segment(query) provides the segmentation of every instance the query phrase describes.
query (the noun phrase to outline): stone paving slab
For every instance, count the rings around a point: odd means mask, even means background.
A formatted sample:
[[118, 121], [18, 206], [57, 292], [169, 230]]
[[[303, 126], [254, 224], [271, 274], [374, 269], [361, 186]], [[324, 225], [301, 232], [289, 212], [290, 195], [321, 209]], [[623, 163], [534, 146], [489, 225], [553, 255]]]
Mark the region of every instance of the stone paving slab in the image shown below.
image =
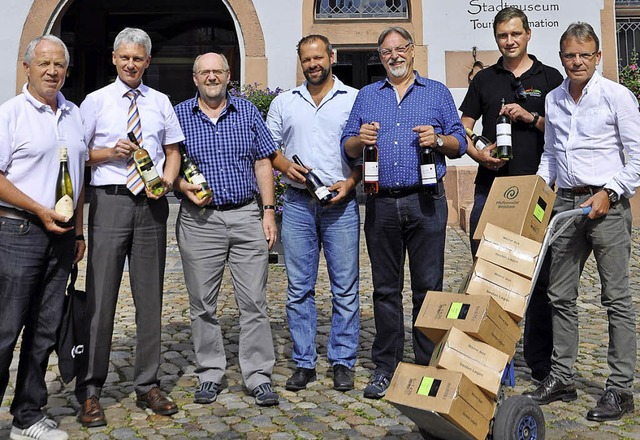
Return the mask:
[[[363, 238], [361, 242], [361, 337], [355, 373], [355, 390], [344, 393], [332, 390], [331, 369], [326, 359], [326, 346], [330, 324], [330, 301], [328, 276], [322, 259], [317, 288], [319, 361], [317, 366], [319, 378], [305, 390], [295, 393], [284, 390], [284, 383], [295, 367], [290, 361], [291, 347], [285, 314], [286, 272], [282, 266], [270, 266], [268, 300], [277, 360], [273, 377], [274, 386], [282, 398], [278, 407], [258, 408], [243, 387], [237, 362], [238, 344], [238, 313], [229, 276], [225, 274], [219, 300], [220, 320], [224, 333], [228, 364], [224, 388], [217, 401], [209, 405], [193, 404], [193, 394], [197, 381], [194, 375], [194, 356], [191, 338], [187, 296], [174, 231], [177, 205], [171, 205], [163, 317], [161, 385], [178, 404], [180, 411], [172, 417], [158, 416], [135, 407], [132, 383], [135, 339], [134, 310], [127, 273], [123, 278], [116, 316], [109, 376], [101, 400], [110, 424], [105, 427], [85, 429], [74, 420], [78, 407], [73, 394], [74, 382], [66, 386], [60, 379], [56, 356], [52, 355], [46, 379], [50, 394], [47, 411], [73, 439], [249, 439], [293, 440], [308, 439], [421, 439], [415, 425], [386, 401], [363, 399], [362, 392], [368, 381], [371, 367], [370, 352], [374, 331], [371, 274]], [[616, 422], [600, 423], [586, 421], [584, 415], [595, 404], [608, 373], [606, 362], [607, 332], [606, 314], [600, 306], [599, 291], [600, 285], [594, 262], [591, 258], [586, 266], [579, 298], [581, 335], [577, 372], [578, 400], [569, 403], [557, 402], [543, 407], [546, 420], [547, 439], [640, 439], [640, 415], [636, 414]], [[457, 290], [472, 264], [466, 234], [458, 228], [449, 227], [447, 231], [444, 290]], [[0, 439], [8, 437], [11, 425], [9, 410], [17, 366], [18, 347], [12, 361], [9, 387], [0, 407]], [[507, 396], [519, 394], [532, 387], [520, 346], [516, 355], [516, 387], [504, 389]], [[631, 275], [632, 290], [637, 291], [640, 281], [640, 230], [634, 230]], [[410, 321], [410, 302], [407, 294], [404, 303], [407, 330]], [[83, 285], [86, 260], [80, 266], [79, 286]], [[412, 361], [411, 348], [408, 342], [405, 348], [405, 360]], [[405, 292], [409, 292], [409, 274], [405, 270]], [[633, 304], [638, 311], [638, 298], [636, 294]], [[405, 339], [411, 340], [408, 330]]]

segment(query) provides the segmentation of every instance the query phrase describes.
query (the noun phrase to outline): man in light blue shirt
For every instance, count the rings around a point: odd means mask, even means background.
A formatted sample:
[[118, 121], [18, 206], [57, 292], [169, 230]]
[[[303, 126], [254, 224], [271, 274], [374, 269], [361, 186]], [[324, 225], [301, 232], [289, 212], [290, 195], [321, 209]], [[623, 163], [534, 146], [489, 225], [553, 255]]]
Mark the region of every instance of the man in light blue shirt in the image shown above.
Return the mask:
[[[271, 105], [267, 118], [267, 125], [275, 141], [282, 149], [271, 156], [274, 167], [283, 173], [283, 180], [290, 185], [285, 193], [282, 223], [282, 236], [288, 280], [287, 318], [294, 346], [292, 356], [297, 368], [286, 384], [286, 388], [293, 391], [304, 389], [308, 383], [316, 379], [316, 324], [315, 285], [318, 271], [319, 251], [323, 247], [331, 284], [333, 309], [330, 335], [327, 350], [328, 359], [333, 367], [335, 389], [342, 391], [353, 389], [352, 369], [356, 360], [359, 335], [359, 215], [354, 189], [361, 176], [361, 167], [352, 168], [351, 164], [345, 161], [341, 151], [340, 138], [357, 93], [356, 89], [346, 86], [332, 74], [333, 53], [331, 45], [326, 36], [310, 35], [298, 42], [298, 53], [306, 81], [302, 85], [275, 98]], [[290, 160], [294, 155], [298, 156], [334, 194], [330, 204], [322, 207], [305, 188], [305, 176], [308, 170]]]

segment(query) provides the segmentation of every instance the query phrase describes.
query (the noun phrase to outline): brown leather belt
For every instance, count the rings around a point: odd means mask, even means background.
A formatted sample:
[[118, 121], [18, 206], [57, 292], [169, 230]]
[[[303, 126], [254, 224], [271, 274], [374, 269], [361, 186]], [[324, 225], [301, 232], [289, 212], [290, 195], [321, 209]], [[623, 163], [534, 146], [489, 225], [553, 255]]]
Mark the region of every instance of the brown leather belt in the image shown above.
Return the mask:
[[589, 194], [592, 195], [602, 190], [604, 186], [580, 186], [582, 187], [566, 188], [561, 188], [558, 190], [562, 195], [567, 196], [580, 196]]
[[5, 207], [0, 207], [0, 217], [2, 217], [17, 220], [24, 220], [41, 225], [42, 223], [40, 219], [36, 215], [29, 212], [13, 208]]

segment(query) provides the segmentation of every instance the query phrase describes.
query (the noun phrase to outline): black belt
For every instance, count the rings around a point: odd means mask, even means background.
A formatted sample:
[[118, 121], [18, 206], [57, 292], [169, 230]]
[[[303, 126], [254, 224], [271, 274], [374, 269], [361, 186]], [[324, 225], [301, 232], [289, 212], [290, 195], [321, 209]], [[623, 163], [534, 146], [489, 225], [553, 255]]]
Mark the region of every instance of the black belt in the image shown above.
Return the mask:
[[397, 198], [407, 196], [422, 191], [422, 185], [416, 185], [418, 186], [399, 188], [382, 188], [378, 190], [377, 196], [386, 197], [392, 197]]
[[205, 205], [204, 208], [207, 209], [219, 211], [227, 211], [237, 209], [248, 205], [254, 202], [255, 198], [251, 198], [237, 204], [233, 203], [217, 205], [213, 204]]
[[111, 195], [119, 195], [124, 196], [137, 197], [146, 196], [144, 189], [139, 193], [135, 195], [128, 189], [126, 185], [122, 184], [123, 185], [104, 185], [94, 187], [97, 189], [102, 189], [106, 194]]
[[13, 208], [5, 207], [0, 207], [0, 217], [2, 217], [17, 220], [28, 221], [42, 226], [42, 222], [38, 216], [29, 212]]
[[304, 194], [311, 195], [307, 189], [305, 188], [298, 188], [290, 185], [286, 188], [295, 192]]
[[559, 188], [558, 191], [561, 196], [569, 197], [578, 196], [588, 195], [592, 195], [602, 190], [604, 186], [580, 186], [582, 187], [566, 188]]

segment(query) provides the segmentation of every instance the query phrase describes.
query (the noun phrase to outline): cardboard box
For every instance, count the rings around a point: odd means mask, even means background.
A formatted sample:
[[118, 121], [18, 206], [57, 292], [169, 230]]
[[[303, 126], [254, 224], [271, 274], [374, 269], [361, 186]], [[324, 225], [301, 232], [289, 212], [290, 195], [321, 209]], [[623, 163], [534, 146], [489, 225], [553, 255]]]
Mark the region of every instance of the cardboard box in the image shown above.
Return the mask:
[[436, 344], [440, 342], [450, 328], [455, 327], [475, 338], [490, 345], [508, 355], [511, 359], [515, 353], [516, 344], [520, 337], [520, 328], [504, 309], [489, 295], [474, 295], [429, 291], [427, 294], [414, 325]]
[[476, 257], [486, 260], [511, 271], [522, 275], [528, 278], [532, 278], [540, 253], [542, 245], [538, 242], [516, 234], [492, 224], [487, 224], [482, 235], [482, 240], [481, 240], [476, 253]]
[[546, 228], [549, 222], [556, 195], [554, 191], [538, 176], [532, 175], [528, 176], [495, 177], [473, 238], [480, 241], [485, 226], [490, 223], [531, 239], [542, 242]]
[[522, 319], [526, 310], [528, 297], [531, 291], [532, 285], [531, 280], [478, 257], [475, 261], [463, 290], [464, 293], [479, 295], [491, 295], [502, 308], [506, 310], [518, 324]]
[[[494, 415], [495, 405], [482, 391], [460, 372], [451, 371], [401, 362], [396, 370], [386, 394], [385, 398], [420, 427], [432, 432], [439, 429], [446, 430], [447, 426], [433, 426], [437, 424], [452, 424], [461, 429], [464, 433], [477, 440], [485, 440], [489, 430], [489, 422]], [[442, 416], [436, 418], [434, 412]]]
[[496, 396], [500, 388], [504, 370], [509, 360], [509, 355], [485, 343], [475, 339], [453, 326], [445, 335], [441, 342], [435, 347], [430, 363], [433, 366], [463, 373], [475, 384], [488, 394], [492, 398]]

